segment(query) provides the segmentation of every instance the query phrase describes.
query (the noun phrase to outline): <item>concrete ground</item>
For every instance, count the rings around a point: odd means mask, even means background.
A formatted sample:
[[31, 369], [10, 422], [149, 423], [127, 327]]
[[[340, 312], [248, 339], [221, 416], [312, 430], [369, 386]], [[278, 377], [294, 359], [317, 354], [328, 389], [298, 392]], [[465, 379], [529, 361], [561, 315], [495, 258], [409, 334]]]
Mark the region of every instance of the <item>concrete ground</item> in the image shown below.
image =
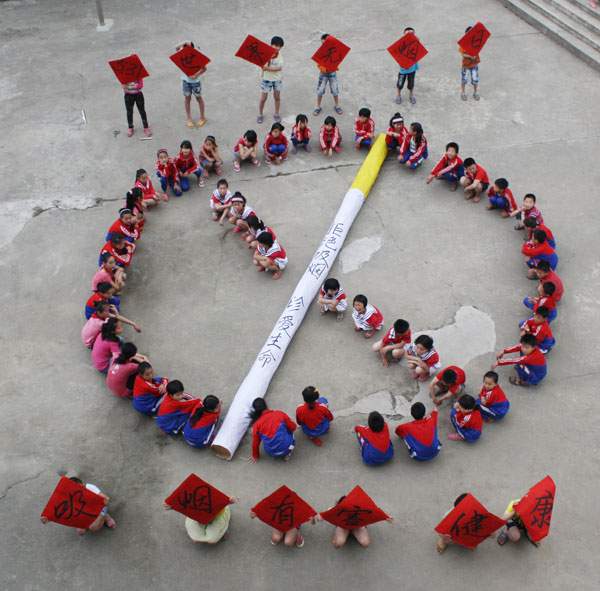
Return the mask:
[[[106, 17], [115, 20], [111, 31], [97, 33], [94, 1], [0, 2], [3, 75], [0, 79], [1, 196], [2, 242], [0, 269], [3, 316], [0, 356], [4, 361], [0, 422], [0, 527], [3, 534], [0, 588], [8, 590], [187, 588], [200, 584], [208, 589], [277, 589], [441, 588], [594, 589], [599, 582], [594, 553], [598, 542], [597, 358], [599, 353], [597, 167], [600, 115], [593, 106], [600, 84], [593, 71], [493, 1], [434, 2], [271, 2], [103, 2]], [[231, 463], [162, 435], [153, 423], [109, 392], [80, 341], [83, 312], [100, 247], [138, 167], [151, 169], [159, 146], [175, 153], [181, 139], [191, 139], [197, 148], [207, 133], [214, 134], [226, 159], [224, 174], [277, 233], [291, 261], [278, 283], [251, 270], [249, 253], [234, 234], [209, 221], [208, 196], [215, 180], [151, 211], [123, 299], [122, 313], [142, 325], [143, 333], [125, 332], [152, 361], [158, 374], [181, 379], [190, 393], [222, 397], [225, 411], [307, 264], [365, 156], [351, 147], [352, 119], [363, 105], [370, 106], [380, 132], [395, 111], [423, 124], [430, 148], [430, 161], [413, 174], [387, 161], [346, 242], [373, 238], [361, 268], [352, 252], [334, 270], [350, 297], [363, 291], [383, 312], [388, 328], [398, 316], [408, 319], [414, 332], [448, 327], [461, 307], [481, 319], [483, 337], [457, 327], [455, 338], [439, 337], [441, 359], [465, 364], [468, 391], [475, 395], [496, 351], [518, 340], [518, 322], [527, 316], [521, 300], [536, 289], [525, 277], [521, 237], [506, 220], [425, 179], [449, 140], [459, 141], [462, 157], [475, 156], [493, 178], [507, 176], [517, 199], [534, 191], [547, 223], [555, 232], [566, 291], [553, 330], [559, 343], [549, 357], [549, 376], [532, 391], [508, 385], [509, 369], [499, 371], [512, 408], [501, 425], [485, 425], [482, 439], [474, 445], [451, 443], [448, 406], [440, 412], [439, 431], [444, 447], [434, 462], [412, 462], [398, 440], [394, 461], [374, 470], [361, 464], [351, 428], [367, 418], [361, 401], [368, 396], [387, 413], [391, 427], [401, 422], [417, 389], [404, 367], [383, 368], [368, 344], [353, 332], [349, 314], [342, 324], [319, 316], [316, 307], [308, 314], [267, 392], [270, 405], [292, 414], [306, 385], [317, 385], [339, 417], [321, 449], [300, 436], [292, 462], [285, 464], [263, 457], [255, 467], [247, 464], [251, 437], [246, 436]], [[263, 138], [273, 118], [270, 98], [263, 126], [257, 126], [258, 69], [232, 56], [247, 32], [267, 40], [275, 33], [285, 37], [282, 112], [288, 133], [297, 112], [308, 113], [315, 134], [323, 118], [313, 118], [316, 67], [310, 59], [322, 31], [337, 35], [352, 48], [340, 72], [344, 153], [330, 161], [315, 151], [292, 156], [280, 169], [265, 166], [233, 172], [230, 152], [241, 132], [254, 127]], [[501, 548], [489, 540], [474, 552], [456, 547], [437, 557], [433, 529], [458, 494], [469, 490], [495, 514], [549, 473], [558, 484], [550, 537], [537, 549], [527, 543]], [[251, 506], [285, 482], [320, 511], [359, 483], [396, 522], [371, 526], [372, 547], [333, 549], [330, 525], [306, 526], [303, 550], [270, 546], [266, 526], [247, 517]], [[212, 548], [190, 544], [180, 515], [163, 512], [162, 501], [191, 471], [241, 500], [232, 510], [231, 539]], [[117, 529], [79, 538], [70, 528], [39, 523], [39, 516], [61, 473], [96, 483], [110, 496]], [[168, 58], [175, 43], [191, 37], [212, 60], [203, 81], [208, 123], [199, 132], [186, 129], [178, 72]], [[154, 139], [142, 142], [139, 133], [127, 139], [122, 92], [106, 62], [136, 51], [151, 74], [143, 86]], [[417, 105], [394, 105], [396, 65], [384, 49], [399, 37], [405, 25], [412, 25], [429, 51], [416, 78]], [[478, 19], [493, 33], [482, 54], [480, 102], [460, 100], [458, 37]], [[331, 113], [331, 97], [325, 96], [323, 115]]]

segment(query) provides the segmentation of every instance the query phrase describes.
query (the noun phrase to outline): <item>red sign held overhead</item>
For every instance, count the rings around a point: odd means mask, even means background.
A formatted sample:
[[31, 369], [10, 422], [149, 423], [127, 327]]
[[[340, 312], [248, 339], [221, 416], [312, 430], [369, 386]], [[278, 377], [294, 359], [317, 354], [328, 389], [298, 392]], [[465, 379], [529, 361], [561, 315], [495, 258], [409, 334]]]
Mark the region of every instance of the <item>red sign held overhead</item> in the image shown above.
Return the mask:
[[513, 508], [518, 514], [530, 537], [533, 542], [537, 542], [548, 535], [553, 508], [556, 486], [551, 477], [547, 476], [541, 481], [532, 487], [524, 497]]
[[116, 76], [122, 84], [125, 84], [136, 81], [149, 75], [138, 56], [134, 54], [121, 59], [108, 62]]
[[409, 32], [387, 48], [388, 51], [397, 62], [401, 68], [406, 69], [410, 68], [424, 57], [429, 52], [421, 43], [417, 37], [411, 32]]
[[277, 50], [269, 45], [250, 35], [248, 35], [238, 50], [235, 55], [252, 63], [262, 68], [268, 63], [271, 58], [275, 56]]
[[229, 497], [217, 489], [194, 474], [191, 474], [165, 501], [171, 508], [202, 524], [207, 524], [215, 518], [230, 502]]
[[449, 535], [453, 541], [461, 545], [472, 549], [482, 542], [498, 529], [504, 525], [505, 521], [490, 513], [469, 493], [438, 525], [435, 529], [438, 533]]
[[482, 49], [491, 34], [481, 22], [477, 22], [475, 26], [474, 26], [457, 42], [467, 55], [477, 56]]
[[257, 504], [252, 510], [260, 520], [282, 532], [286, 532], [304, 523], [317, 514], [317, 512], [293, 491], [286, 486], [282, 486]]
[[185, 45], [181, 50], [170, 56], [171, 61], [188, 77], [192, 77], [205, 67], [211, 60], [209, 58], [193, 47], [189, 45]]
[[326, 70], [330, 72], [336, 71], [341, 63], [349, 52], [351, 48], [333, 36], [329, 35], [314, 54], [311, 59]]
[[334, 525], [347, 530], [351, 530], [384, 520], [389, 518], [387, 514], [379, 508], [360, 486], [356, 486], [342, 501], [332, 508], [320, 514], [325, 520]]
[[51, 521], [75, 528], [86, 529], [96, 520], [106, 505], [104, 498], [62, 475], [56, 488], [41, 515]]

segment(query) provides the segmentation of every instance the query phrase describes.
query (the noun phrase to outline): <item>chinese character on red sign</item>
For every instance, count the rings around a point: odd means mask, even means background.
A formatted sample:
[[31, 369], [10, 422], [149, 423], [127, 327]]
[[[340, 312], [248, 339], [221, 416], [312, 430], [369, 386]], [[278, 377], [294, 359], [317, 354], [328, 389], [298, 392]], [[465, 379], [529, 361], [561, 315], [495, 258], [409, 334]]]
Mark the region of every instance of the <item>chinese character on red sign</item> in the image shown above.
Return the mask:
[[202, 524], [206, 524], [213, 520], [230, 502], [229, 497], [217, 489], [194, 474], [191, 474], [165, 501], [171, 508]]
[[121, 59], [108, 62], [119, 81], [123, 84], [134, 82], [149, 75], [136, 53], [127, 57]]
[[189, 45], [185, 45], [181, 50], [170, 56], [171, 61], [188, 77], [192, 77], [206, 66], [211, 61], [209, 58], [193, 47]]
[[269, 45], [250, 35], [248, 35], [238, 50], [235, 55], [252, 63], [261, 67], [264, 67], [277, 52], [277, 50]]
[[332, 72], [336, 71], [350, 50], [350, 48], [342, 42], [334, 37], [329, 35], [314, 54], [311, 59], [327, 71]]
[[553, 508], [556, 487], [551, 477], [548, 476], [532, 487], [525, 496], [514, 507], [529, 534], [532, 541], [537, 542], [548, 535]]
[[317, 512], [293, 491], [286, 486], [282, 486], [257, 504], [252, 510], [260, 520], [282, 532], [290, 530], [304, 523], [317, 514]]
[[388, 51], [397, 62], [402, 69], [408, 69], [423, 58], [428, 52], [425, 47], [421, 44], [419, 40], [413, 33], [409, 32], [393, 44], [387, 48]]
[[388, 519], [388, 515], [378, 507], [360, 486], [356, 486], [342, 501], [332, 508], [320, 514], [325, 520], [334, 525], [347, 530], [351, 530]]
[[467, 55], [477, 56], [482, 49], [491, 34], [481, 22], [476, 22], [478, 23], [474, 26], [457, 42], [463, 49]]

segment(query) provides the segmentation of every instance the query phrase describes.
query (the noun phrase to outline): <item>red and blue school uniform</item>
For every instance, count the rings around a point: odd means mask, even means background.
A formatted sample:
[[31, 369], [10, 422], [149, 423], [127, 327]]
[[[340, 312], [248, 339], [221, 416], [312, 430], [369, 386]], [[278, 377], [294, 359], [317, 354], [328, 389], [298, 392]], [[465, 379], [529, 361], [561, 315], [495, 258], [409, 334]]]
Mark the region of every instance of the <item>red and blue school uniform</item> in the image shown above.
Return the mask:
[[353, 309], [352, 316], [356, 327], [368, 331], [373, 329], [380, 330], [383, 325], [383, 315], [376, 307], [370, 304], [367, 304], [364, 313], [360, 313], [355, 309]]
[[260, 443], [262, 441], [266, 453], [272, 457], [285, 457], [289, 455], [295, 447], [295, 440], [293, 435], [296, 425], [284, 411], [275, 410], [265, 410], [253, 425], [252, 457], [258, 459]]
[[264, 146], [264, 151], [268, 158], [273, 157], [273, 158], [277, 157], [286, 158], [288, 150], [288, 141], [285, 135], [281, 132], [276, 139], [271, 133], [268, 133], [265, 139]]
[[498, 365], [502, 366], [511, 364], [515, 364], [516, 371], [520, 380], [527, 385], [537, 385], [543, 380], [547, 373], [547, 368], [545, 356], [537, 346], [530, 355], [523, 354], [520, 344], [504, 349], [503, 354], [518, 352], [520, 356], [498, 360]]
[[[347, 297], [343, 289], [340, 287], [336, 293], [332, 296], [325, 292], [324, 283], [320, 290], [320, 296], [324, 298], [334, 300], [337, 302], [336, 309], [338, 312], [342, 312], [346, 310], [347, 306]], [[323, 305], [324, 311], [329, 309], [327, 305]]]
[[140, 238], [140, 231], [136, 228], [134, 224], [125, 225], [119, 217], [110, 227], [108, 231], [107, 235], [105, 239], [109, 242], [113, 233], [120, 233], [124, 235], [126, 241], [133, 243]]
[[143, 183], [138, 179], [135, 184], [134, 187], [140, 188], [142, 190], [143, 200], [149, 200], [151, 199], [155, 200], [159, 198], [156, 195], [156, 191], [153, 186], [152, 182], [149, 177], [146, 182], [147, 183]]
[[397, 334], [393, 326], [392, 326], [383, 338], [382, 341], [382, 347], [386, 347], [390, 345], [394, 345], [403, 343], [406, 344], [410, 344], [411, 340], [411, 333], [410, 328], [406, 333], [402, 334]]
[[[385, 139], [387, 146], [388, 150], [395, 150], [403, 145], [408, 135], [408, 130], [404, 125], [399, 132], [395, 130], [393, 126], [390, 126], [386, 134]], [[401, 134], [399, 138], [390, 134], [399, 133]]]
[[368, 137], [368, 134], [374, 134], [375, 127], [374, 120], [370, 116], [364, 124], [358, 116], [355, 120], [354, 125], [355, 141], [361, 141], [360, 146], [371, 147], [374, 138]]
[[120, 298], [116, 297], [108, 298], [104, 295], [96, 291], [87, 301], [85, 307], [85, 314], [86, 320], [89, 320], [95, 312], [95, 304], [100, 301], [106, 302], [110, 305], [114, 305], [118, 312], [120, 305]]
[[323, 124], [321, 128], [319, 134], [320, 150], [323, 151], [330, 149], [334, 149], [339, 146], [342, 140], [338, 126], [336, 125], [330, 130]]
[[441, 382], [443, 375], [444, 371], [449, 370], [453, 370], [457, 374], [457, 378], [454, 384], [448, 388], [449, 392], [456, 394], [459, 390], [463, 388], [466, 380], [466, 375], [463, 369], [457, 366], [449, 366], [441, 371], [436, 375], [436, 379], [437, 379]]
[[438, 453], [442, 446], [438, 439], [437, 430], [437, 422], [438, 412], [436, 408], [428, 417], [403, 424], [396, 427], [395, 433], [404, 440], [409, 452], [411, 458], [421, 461], [426, 461], [435, 457]]
[[532, 241], [528, 241], [523, 245], [522, 254], [530, 258], [526, 263], [529, 268], [535, 268], [540, 260], [544, 260], [548, 262], [552, 270], [556, 269], [558, 262], [558, 257], [550, 244], [546, 240], [541, 244], [534, 245]]
[[523, 302], [526, 307], [533, 310], [534, 314], [540, 306], [545, 306], [549, 310], [549, 314], [547, 318], [547, 322], [550, 323], [557, 318], [556, 302], [555, 293], [551, 296], [547, 296], [545, 295], [537, 298], [537, 301], [532, 302], [529, 298], [525, 298]]
[[[174, 162], [177, 169], [178, 173], [194, 173], [199, 180], [203, 174], [203, 169], [200, 164], [199, 160], [195, 154], [190, 149], [190, 153], [186, 156], [181, 152], [175, 157]], [[179, 179], [179, 183], [182, 191], [188, 191], [190, 187], [188, 178], [181, 176]]]
[[410, 168], [415, 169], [419, 167], [428, 156], [427, 140], [422, 134], [420, 143], [417, 147], [415, 136], [408, 134], [400, 148], [400, 154], [402, 157], [401, 162], [404, 164], [408, 162], [410, 163]]
[[534, 206], [534, 207], [528, 210], [524, 210], [516, 217], [520, 220], [523, 215], [523, 219], [531, 218], [535, 220], [538, 226], [543, 224], [543, 217], [541, 212], [538, 208]]
[[125, 268], [131, 264], [132, 258], [135, 251], [136, 245], [131, 243], [126, 243], [123, 248], [117, 248], [112, 242], [108, 241], [101, 250], [99, 260], [99, 266], [103, 265], [101, 259], [103, 253], [108, 252], [113, 255], [118, 266]]
[[491, 186], [488, 192], [488, 199], [493, 209], [501, 209], [509, 213], [514, 212], [517, 208], [512, 191], [508, 188], [504, 189], [497, 193], [494, 188], [494, 186]]
[[162, 189], [165, 193], [168, 187], [172, 188], [173, 192], [176, 196], [180, 196], [183, 192], [175, 189], [175, 184], [179, 184], [180, 179], [177, 168], [173, 159], [168, 157], [167, 164], [162, 164], [159, 159], [156, 161], [155, 166], [157, 176], [161, 184]]
[[549, 353], [555, 344], [555, 340], [547, 320], [540, 324], [536, 323], [534, 318], [532, 317], [519, 324], [519, 327], [526, 333], [533, 334], [537, 340], [537, 345], [541, 352], [545, 354]]
[[486, 419], [500, 420], [506, 415], [510, 408], [510, 404], [504, 392], [498, 384], [491, 390], [487, 390], [483, 387], [478, 397], [477, 402], [478, 408], [483, 418]]
[[135, 379], [133, 391], [133, 407], [141, 413], [150, 416], [154, 416], [158, 410], [166, 395], [159, 392], [159, 387], [163, 384], [167, 385], [169, 381], [165, 378], [155, 377], [152, 381], [144, 380], [139, 374]]
[[533, 234], [537, 228], [538, 229], [544, 231], [546, 235], [546, 240], [545, 242], [549, 244], [552, 248], [552, 249], [556, 250], [556, 242], [552, 232], [548, 227], [543, 224], [539, 224], [536, 228], [532, 229], [528, 229], [529, 240], [533, 239]]
[[423, 355], [419, 355], [416, 350], [414, 343], [409, 343], [404, 346], [405, 353], [414, 357], [418, 357], [425, 362], [429, 370], [429, 375], [432, 375], [442, 367], [440, 362], [439, 355], [433, 346], [429, 351], [426, 351]]
[[160, 405], [156, 419], [157, 425], [164, 434], [171, 435], [175, 435], [182, 429], [187, 422], [198, 401], [196, 399], [192, 400], [174, 400], [171, 396], [167, 395]]
[[334, 418], [331, 412], [327, 406], [328, 400], [321, 396], [313, 405], [311, 409], [309, 403], [305, 403], [297, 407], [296, 412], [296, 422], [302, 429], [305, 434], [311, 437], [318, 437], [328, 432], [330, 427], [330, 423]]
[[300, 144], [304, 145], [308, 145], [312, 133], [309, 127], [307, 126], [302, 129], [299, 129], [297, 124], [292, 127], [291, 140], [294, 146], [298, 146]]
[[481, 414], [479, 410], [475, 409], [465, 412], [453, 408], [450, 415], [451, 421], [458, 435], [466, 441], [471, 442], [478, 440], [481, 435], [483, 423]]
[[196, 405], [192, 411], [190, 416], [184, 427], [183, 434], [185, 441], [193, 447], [200, 448], [207, 447], [210, 443], [216, 430], [219, 419], [219, 413], [215, 412], [204, 412], [201, 418], [192, 425], [192, 418], [196, 409], [202, 406], [202, 401], [195, 401]]
[[234, 148], [234, 156], [236, 159], [238, 158], [240, 146], [244, 147], [245, 148], [251, 148], [257, 144], [258, 143], [257, 141], [247, 146], [245, 138], [241, 137], [236, 144]]
[[437, 178], [443, 178], [452, 182], [458, 182], [461, 177], [465, 175], [465, 171], [462, 159], [457, 156], [451, 160], [446, 153], [431, 171], [431, 175]]
[[476, 168], [475, 173], [470, 172], [470, 171], [465, 169], [465, 176], [474, 181], [480, 181], [482, 189], [482, 192], [484, 192], [488, 189], [489, 185], [489, 178], [487, 172], [480, 166], [476, 164]]
[[381, 432], [374, 432], [368, 427], [359, 425], [355, 427], [356, 436], [360, 446], [362, 459], [365, 464], [372, 466], [383, 463], [391, 459], [394, 455], [393, 445], [390, 439], [388, 424], [386, 422]]
[[556, 302], [560, 301], [564, 293], [564, 286], [562, 281], [556, 273], [552, 270], [550, 270], [543, 279], [540, 280], [541, 285], [547, 282], [552, 282], [555, 286], [555, 291], [553, 295]]

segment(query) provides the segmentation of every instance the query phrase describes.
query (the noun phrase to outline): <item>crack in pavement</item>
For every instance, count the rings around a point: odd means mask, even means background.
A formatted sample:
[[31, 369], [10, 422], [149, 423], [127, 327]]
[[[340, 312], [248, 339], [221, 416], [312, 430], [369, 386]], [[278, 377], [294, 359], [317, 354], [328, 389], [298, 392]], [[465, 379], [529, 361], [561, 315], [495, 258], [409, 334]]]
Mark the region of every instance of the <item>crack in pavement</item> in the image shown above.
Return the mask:
[[12, 484], [8, 486], [0, 496], [0, 501], [5, 499], [7, 495], [10, 490], [16, 486], [36, 479], [43, 473], [41, 471], [34, 476], [19, 480]]

